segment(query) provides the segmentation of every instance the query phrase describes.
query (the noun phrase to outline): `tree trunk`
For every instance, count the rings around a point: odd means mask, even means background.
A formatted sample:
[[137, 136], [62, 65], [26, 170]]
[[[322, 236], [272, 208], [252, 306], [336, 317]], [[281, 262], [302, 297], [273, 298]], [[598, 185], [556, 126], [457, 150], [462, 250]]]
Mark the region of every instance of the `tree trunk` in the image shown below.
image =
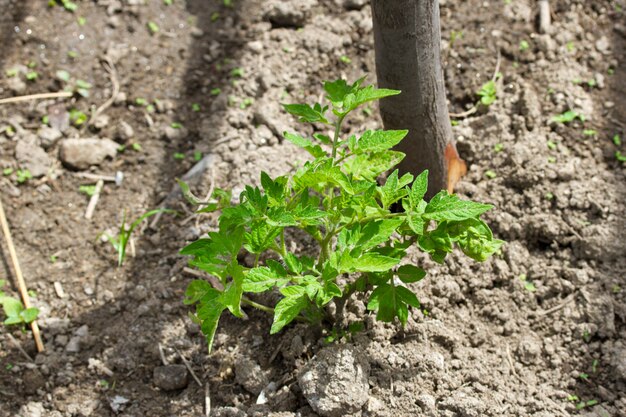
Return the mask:
[[438, 0], [371, 0], [374, 31], [377, 75], [379, 87], [397, 89], [403, 92], [399, 95], [383, 99], [379, 105], [385, 129], [409, 129], [408, 137], [398, 145], [397, 150], [404, 152], [406, 156], [399, 166], [401, 173], [408, 172], [416, 174], [429, 169], [429, 183], [428, 198], [443, 189], [448, 188], [448, 166], [445, 153], [452, 153], [458, 158], [452, 139], [452, 134], [446, 100], [444, 83], [440, 58], [440, 31], [439, 4]]

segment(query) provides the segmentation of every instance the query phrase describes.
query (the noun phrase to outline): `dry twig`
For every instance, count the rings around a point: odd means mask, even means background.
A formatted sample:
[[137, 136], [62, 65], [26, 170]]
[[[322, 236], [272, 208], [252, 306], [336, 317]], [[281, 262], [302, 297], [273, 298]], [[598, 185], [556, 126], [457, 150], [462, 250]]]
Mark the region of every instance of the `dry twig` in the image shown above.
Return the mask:
[[[31, 308], [30, 298], [28, 292], [22, 273], [17, 256], [4, 210], [1, 199], [0, 200], [0, 221], [7, 245], [16, 276], [17, 286], [21, 296], [23, 304], [26, 309]], [[39, 328], [36, 319], [30, 323], [30, 325], [37, 348], [38, 352], [43, 352], [44, 347]]]
[[86, 127], [92, 125], [95, 121], [97, 117], [101, 114], [113, 104], [120, 90], [120, 84], [117, 76], [117, 72], [113, 63], [108, 56], [103, 59], [102, 64], [104, 68], [108, 73], [113, 87], [113, 91], [110, 98], [94, 111], [91, 116], [88, 122], [83, 126]]
[[27, 360], [34, 363], [34, 359], [24, 350], [19, 342], [9, 333], [7, 333], [8, 338]]
[[68, 98], [73, 96], [72, 92], [62, 91], [64, 92], [48, 93], [41, 93], [29, 95], [13, 97], [2, 99], [0, 99], [0, 105], [21, 102], [26, 101], [43, 99], [64, 98]]
[[91, 219], [93, 216], [97, 203], [98, 203], [100, 194], [104, 183], [101, 178], [96, 184], [93, 195], [91, 197], [86, 210], [85, 215], [85, 219]]
[[198, 386], [202, 387], [202, 383], [201, 382], [193, 370], [190, 363], [178, 349], [175, 349], [178, 354], [195, 381], [198, 385]]

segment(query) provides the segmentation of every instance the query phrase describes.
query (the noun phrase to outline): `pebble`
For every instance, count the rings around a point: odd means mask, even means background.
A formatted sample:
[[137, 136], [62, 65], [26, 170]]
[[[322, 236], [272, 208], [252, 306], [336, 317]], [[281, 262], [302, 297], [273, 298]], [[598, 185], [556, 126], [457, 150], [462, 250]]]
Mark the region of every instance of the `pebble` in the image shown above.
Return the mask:
[[236, 381], [252, 394], [258, 395], [269, 382], [269, 380], [266, 374], [261, 368], [259, 364], [247, 358], [244, 358], [236, 362], [235, 367], [235, 377]]
[[365, 404], [369, 397], [369, 383], [368, 383], [370, 367], [363, 353], [358, 348], [348, 345], [342, 346], [332, 346], [322, 349], [307, 365], [299, 376], [298, 382], [304, 396], [313, 410], [323, 417], [340, 417], [352, 413], [356, 413]]
[[316, 0], [293, 0], [289, 2], [285, 2], [282, 0], [271, 0], [267, 2], [267, 10], [265, 14], [265, 18], [275, 25], [285, 27], [302, 27], [307, 19], [310, 9], [316, 5]]
[[13, 76], [15, 77], [11, 77], [6, 80], [6, 84], [9, 89], [13, 93], [16, 95], [20, 95], [24, 93], [26, 89], [26, 83], [18, 76]]
[[93, 126], [96, 130], [100, 130], [104, 129], [108, 126], [110, 122], [110, 118], [108, 115], [102, 114], [101, 113], [94, 121]]
[[23, 140], [19, 140], [15, 149], [15, 157], [22, 168], [28, 169], [34, 178], [37, 178], [46, 175], [51, 165], [51, 161], [46, 152], [40, 147], [31, 141]]
[[40, 402], [35, 402], [31, 401], [20, 408], [18, 415], [22, 417], [43, 417], [45, 410], [43, 404]]
[[192, 27], [190, 31], [191, 35], [194, 37], [199, 38], [203, 36], [204, 35], [204, 31], [201, 29], [197, 27]]
[[43, 126], [38, 130], [37, 134], [40, 140], [41, 146], [46, 149], [52, 146], [62, 137], [62, 133], [59, 129], [52, 127], [47, 126]]
[[179, 390], [185, 388], [188, 384], [188, 369], [183, 365], [175, 364], [177, 365], [169, 365], [156, 367], [153, 372], [153, 381], [156, 386], [166, 391]]
[[610, 45], [609, 41], [606, 36], [602, 36], [595, 42], [595, 46], [598, 52], [600, 52], [606, 55], [609, 51]]
[[175, 128], [171, 126], [166, 126], [164, 133], [165, 137], [169, 140], [172, 141], [176, 141], [184, 139], [188, 134], [188, 130], [184, 127]]
[[113, 158], [117, 155], [118, 144], [110, 139], [88, 138], [82, 139], [66, 139], [61, 142], [59, 157], [63, 164], [70, 168], [81, 170], [86, 169], [93, 165], [98, 165], [108, 158]]
[[133, 138], [134, 136], [134, 130], [131, 125], [124, 121], [120, 121], [117, 128], [116, 135], [116, 139], [121, 142], [124, 143]]

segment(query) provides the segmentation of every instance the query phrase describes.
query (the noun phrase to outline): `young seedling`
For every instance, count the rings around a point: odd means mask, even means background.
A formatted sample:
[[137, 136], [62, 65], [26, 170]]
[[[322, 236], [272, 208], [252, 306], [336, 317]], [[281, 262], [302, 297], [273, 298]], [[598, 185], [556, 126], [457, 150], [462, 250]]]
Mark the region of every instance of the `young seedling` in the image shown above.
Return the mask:
[[27, 169], [18, 169], [16, 172], [16, 179], [18, 183], [18, 184], [22, 184], [29, 180], [33, 178], [31, 172]]
[[[498, 250], [503, 242], [494, 238], [490, 228], [479, 216], [491, 209], [491, 205], [464, 200], [443, 190], [428, 202], [424, 200], [428, 185], [427, 170], [416, 176], [393, 171], [382, 181], [382, 174], [390, 171], [405, 157], [403, 153], [392, 150], [407, 134], [406, 130], [369, 130], [360, 135], [342, 136], [342, 123], [351, 112], [372, 101], [399, 94], [400, 91], [363, 86], [364, 77], [351, 85], [342, 80], [323, 83], [328, 104], [284, 104], [285, 110], [305, 122], [333, 128], [332, 137], [317, 133], [311, 139], [285, 131], [284, 138], [313, 156], [294, 173], [273, 178], [261, 172], [261, 187], [247, 186], [233, 205], [224, 190], [217, 190], [200, 213], [221, 209], [218, 230], [182, 249], [181, 253], [192, 257], [190, 264], [217, 278], [221, 282], [218, 289], [205, 280], [195, 280], [187, 287], [185, 304], [196, 304], [196, 316], [207, 339], [210, 350], [220, 316], [226, 310], [238, 317], [243, 317], [241, 304], [245, 304], [272, 314], [274, 318], [270, 333], [274, 335], [295, 319], [317, 325], [330, 322], [340, 327], [346, 300], [357, 291], [368, 297], [367, 309], [375, 311], [379, 321], [392, 322], [397, 318], [402, 325], [408, 321], [408, 307], [421, 308], [417, 296], [405, 285], [422, 280], [427, 271], [406, 261], [408, 247], [414, 246], [427, 253], [439, 264], [457, 246], [469, 257], [482, 262]], [[291, 230], [298, 230], [309, 235], [316, 244], [316, 251], [307, 255], [291, 251], [287, 242]], [[265, 306], [251, 300], [243, 294], [268, 292], [278, 290], [282, 297], [275, 306]], [[330, 316], [324, 307], [334, 300], [337, 312]], [[252, 254], [252, 265], [240, 264], [245, 254]]]
[[481, 86], [481, 88], [477, 94], [480, 98], [480, 103], [486, 106], [489, 106], [495, 102], [497, 95], [496, 85], [494, 80], [490, 80]]
[[[0, 304], [3, 310], [5, 318], [3, 322], [5, 325], [28, 324], [35, 320], [39, 314], [39, 310], [37, 308], [33, 307], [26, 309], [24, 307], [20, 300], [6, 295], [1, 289], [0, 292]], [[6, 280], [0, 280], [0, 288], [3, 288], [6, 284]]]
[[118, 233], [116, 237], [111, 236], [107, 233], [103, 232], [99, 236], [104, 236], [113, 247], [118, 254], [118, 267], [122, 266], [126, 256], [126, 249], [131, 236], [135, 228], [146, 219], [159, 213], [177, 213], [173, 210], [160, 208], [146, 212], [137, 219], [127, 228], [126, 223], [126, 213], [124, 212], [121, 224], [118, 229]]
[[559, 123], [563, 123], [563, 124], [571, 122], [577, 119], [584, 123], [585, 119], [585, 116], [577, 112], [570, 110], [567, 111], [559, 115], [553, 116], [550, 120]]

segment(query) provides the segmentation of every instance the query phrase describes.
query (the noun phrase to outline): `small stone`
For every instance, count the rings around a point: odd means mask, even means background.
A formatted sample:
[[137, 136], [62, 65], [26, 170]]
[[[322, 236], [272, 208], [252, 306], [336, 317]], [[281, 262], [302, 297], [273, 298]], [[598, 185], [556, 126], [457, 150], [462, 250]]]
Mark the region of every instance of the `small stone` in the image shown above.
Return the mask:
[[119, 141], [120, 142], [124, 143], [133, 138], [134, 136], [134, 130], [131, 125], [124, 121], [121, 121], [118, 126], [117, 128], [116, 135], [115, 139]]
[[40, 402], [29, 402], [21, 407], [18, 413], [19, 416], [24, 417], [41, 417], [44, 415], [45, 411], [43, 404]]
[[271, 0], [267, 2], [265, 17], [268, 20], [273, 24], [280, 27], [302, 27], [308, 17], [311, 8], [315, 6], [317, 2], [316, 0], [293, 0], [289, 2], [286, 2], [282, 0]]
[[65, 347], [65, 351], [69, 353], [76, 353], [80, 352], [80, 342], [81, 338], [78, 336], [73, 336], [69, 341]]
[[119, 92], [115, 98], [114, 100], [114, 104], [117, 105], [121, 105], [126, 103], [127, 99], [127, 94], [124, 92]]
[[31, 141], [19, 140], [15, 149], [15, 156], [20, 166], [27, 169], [35, 179], [36, 178], [46, 175], [51, 165], [51, 161], [46, 152], [40, 147]]
[[436, 405], [436, 401], [434, 397], [430, 395], [426, 394], [422, 394], [417, 398], [416, 403], [423, 409], [430, 410], [434, 410]]
[[323, 417], [339, 417], [359, 411], [369, 397], [369, 373], [370, 367], [363, 353], [357, 347], [346, 345], [342, 346], [333, 346], [322, 349], [307, 365], [298, 378], [298, 382], [304, 396], [313, 410]]
[[595, 46], [598, 52], [605, 54], [609, 52], [610, 44], [608, 39], [606, 36], [602, 36], [595, 42]]
[[605, 77], [604, 75], [600, 73], [596, 73], [594, 76], [594, 78], [596, 82], [597, 87], [600, 89], [604, 89], [605, 85]]
[[122, 411], [126, 404], [130, 402], [130, 400], [124, 397], [117, 395], [116, 396], [112, 398], [109, 402], [109, 404], [113, 412], [117, 413], [121, 411]]
[[520, 361], [527, 365], [532, 365], [539, 359], [542, 352], [542, 344], [540, 340], [536, 337], [531, 335], [527, 335], [522, 338], [519, 343], [517, 349], [517, 353]]
[[110, 117], [108, 115], [102, 114], [101, 113], [94, 121], [93, 126], [96, 130], [100, 130], [105, 129], [108, 125], [110, 121]]
[[164, 134], [167, 139], [171, 141], [178, 141], [184, 139], [188, 134], [188, 130], [184, 127], [177, 127], [177, 128], [170, 126], [166, 126]]
[[46, 149], [52, 146], [62, 137], [62, 133], [59, 129], [52, 127], [47, 126], [43, 126], [38, 130], [37, 134], [40, 140], [41, 146]]
[[235, 377], [236, 381], [252, 394], [258, 395], [269, 382], [269, 380], [266, 374], [261, 368], [259, 364], [247, 358], [244, 358], [236, 362], [235, 367]]
[[185, 388], [188, 384], [188, 369], [183, 365], [175, 364], [177, 365], [169, 365], [156, 367], [153, 372], [153, 381], [156, 386], [166, 391], [179, 390]]
[[45, 386], [45, 379], [41, 372], [37, 369], [26, 369], [22, 375], [24, 391], [27, 395], [32, 395]]
[[264, 44], [260, 41], [252, 41], [247, 44], [247, 45], [249, 49], [253, 52], [257, 53], [257, 54], [262, 52], [264, 48], [263, 45]]
[[24, 93], [26, 89], [26, 85], [24, 81], [18, 76], [13, 76], [15, 77], [11, 77], [6, 80], [6, 84], [10, 91], [16, 95], [19, 95]]
[[204, 35], [204, 31], [203, 30], [195, 26], [191, 28], [190, 33], [193, 37], [199, 38], [203, 36]]
[[107, 158], [113, 158], [117, 155], [118, 144], [110, 139], [86, 138], [84, 139], [66, 139], [61, 142], [59, 157], [62, 163], [70, 168], [81, 170], [86, 169], [93, 165], [99, 165]]
[[174, 106], [172, 102], [169, 100], [155, 100], [155, 107], [157, 112], [160, 113], [165, 113], [171, 110], [173, 110]]

